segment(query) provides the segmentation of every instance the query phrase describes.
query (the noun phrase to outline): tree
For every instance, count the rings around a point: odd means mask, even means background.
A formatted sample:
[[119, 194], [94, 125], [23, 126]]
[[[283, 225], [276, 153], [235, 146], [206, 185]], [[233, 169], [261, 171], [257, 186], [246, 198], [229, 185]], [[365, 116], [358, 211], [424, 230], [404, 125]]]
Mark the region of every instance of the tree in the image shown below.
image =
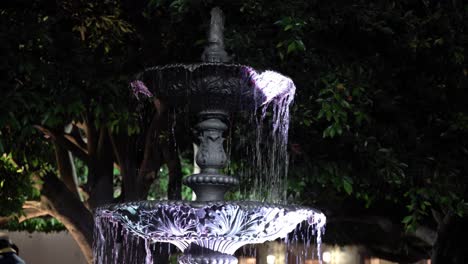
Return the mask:
[[[1, 82], [2, 91], [0, 121], [2, 153], [9, 153], [8, 164], [24, 168], [24, 174], [42, 180], [40, 203], [30, 201], [24, 206], [34, 207], [34, 211], [53, 215], [69, 229], [90, 260], [93, 222], [90, 210], [104, 203], [144, 199], [162, 164], [168, 164], [170, 175], [169, 198], [180, 198], [180, 156], [170, 147], [175, 140], [167, 125], [170, 115], [163, 102], [133, 100], [128, 85], [132, 75], [147, 66], [198, 60], [203, 48], [204, 32], [211, 6], [220, 5], [226, 14], [226, 44], [235, 61], [261, 68], [272, 68], [290, 76], [298, 87], [290, 134], [290, 192], [297, 201], [323, 208], [330, 222], [325, 240], [341, 243], [362, 242], [376, 254], [393, 260], [410, 261], [432, 255], [434, 263], [463, 263], [464, 253], [452, 245], [466, 220], [467, 200], [466, 155], [467, 111], [465, 102], [467, 79], [466, 47], [467, 5], [461, 1], [442, 2], [380, 1], [369, 3], [362, 1], [270, 1], [260, 0], [226, 1], [172, 1], [156, 0], [136, 4], [131, 1], [31, 1], [18, 1], [1, 12], [2, 50], [8, 51], [0, 67], [6, 75]], [[191, 147], [186, 128], [177, 126], [176, 136], [180, 151]], [[77, 158], [88, 168], [87, 178], [75, 174]], [[34, 198], [29, 188], [13, 183], [25, 197]], [[121, 193], [115, 192], [116, 179], [121, 179]], [[9, 172], [15, 173], [11, 166], [3, 165]], [[12, 207], [18, 209], [17, 201]]]
[[[455, 230], [464, 231], [461, 225], [466, 214], [466, 177], [464, 151], [466, 145], [462, 120], [466, 113], [465, 105], [459, 99], [467, 97], [462, 87], [466, 86], [466, 64], [464, 60], [466, 41], [461, 31], [466, 27], [466, 14], [461, 3], [428, 3], [420, 5], [409, 1], [400, 3], [384, 1], [367, 5], [358, 2], [354, 5], [320, 4], [315, 9], [305, 11], [306, 16], [287, 17], [279, 22], [285, 32], [299, 28], [296, 37], [307, 31], [310, 37], [286, 43], [305, 43], [304, 47], [314, 47], [314, 53], [304, 52], [302, 59], [293, 57], [299, 65], [293, 68], [313, 72], [307, 76], [315, 81], [309, 83], [316, 91], [297, 97], [310, 99], [297, 102], [299, 112], [292, 137], [301, 148], [297, 154], [297, 162], [305, 167], [296, 176], [301, 180], [295, 183], [305, 199], [312, 203], [326, 203], [322, 206], [329, 209], [330, 225], [347, 223], [357, 232], [366, 228], [382, 235], [362, 237], [362, 242], [384, 257], [400, 261], [411, 261], [432, 255], [433, 263], [462, 263], [465, 258], [452, 243], [452, 249], [438, 247], [459, 235]], [[448, 234], [446, 227], [450, 221], [459, 222]], [[314, 68], [308, 68], [308, 61], [319, 61]], [[302, 51], [295, 44], [287, 50]], [[355, 197], [342, 200], [343, 193]], [[338, 236], [329, 236], [339, 242]], [[354, 240], [359, 240], [359, 236], [353, 235]], [[404, 231], [400, 222], [407, 227]], [[385, 241], [374, 238], [381, 236]], [[303, 175], [309, 171], [309, 178]], [[310, 101], [316, 102], [311, 108]]]
[[[98, 206], [113, 202], [145, 199], [152, 181], [157, 178], [162, 164], [168, 164], [170, 198], [179, 200], [181, 193], [181, 168], [178, 155], [172, 147], [174, 139], [166, 124], [169, 117], [158, 101], [136, 102], [130, 94], [127, 83], [131, 75], [124, 69], [134, 61], [121, 62], [138, 46], [134, 27], [122, 18], [120, 3], [115, 1], [101, 2], [78, 1], [52, 2], [31, 1], [17, 4], [2, 11], [2, 33], [8, 40], [4, 45], [9, 54], [3, 66], [7, 75], [2, 87], [5, 91], [2, 104], [2, 152], [11, 153], [8, 157], [25, 168], [32, 177], [40, 178], [36, 182], [40, 192], [40, 202], [29, 201], [25, 206], [34, 205], [34, 214], [27, 215], [22, 218], [47, 214], [55, 217], [63, 223], [78, 243], [88, 260], [93, 259], [91, 250], [93, 226], [92, 210]], [[87, 167], [87, 176], [80, 180], [76, 174], [75, 159], [79, 159]], [[114, 196], [114, 167], [118, 167], [121, 184], [121, 195]], [[128, 47], [124, 44], [133, 41], [135, 45]], [[129, 71], [136, 72], [137, 65]], [[9, 214], [11, 210], [1, 213]]]

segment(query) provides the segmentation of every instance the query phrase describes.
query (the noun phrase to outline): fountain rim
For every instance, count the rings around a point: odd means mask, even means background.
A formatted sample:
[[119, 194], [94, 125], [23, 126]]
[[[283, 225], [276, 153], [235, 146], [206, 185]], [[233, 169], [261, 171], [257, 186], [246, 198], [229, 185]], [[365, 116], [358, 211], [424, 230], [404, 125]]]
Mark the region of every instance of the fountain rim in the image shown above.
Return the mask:
[[[291, 78], [274, 70], [266, 68], [256, 68], [242, 64], [236, 64], [220, 62], [202, 62], [188, 64], [180, 63], [152, 66], [144, 69], [134, 75], [130, 83], [134, 90], [134, 94], [138, 97], [137, 93], [142, 93], [149, 97], [153, 97], [162, 99], [172, 106], [183, 107], [189, 106], [193, 111], [200, 111], [208, 109], [221, 109], [227, 112], [233, 112], [254, 111], [263, 105], [267, 105], [273, 100], [280, 100], [288, 96], [294, 84]], [[270, 84], [266, 83], [258, 86], [258, 78], [274, 75], [282, 76], [281, 81], [288, 80], [287, 89], [279, 89], [273, 94], [265, 93], [264, 86]], [[140, 92], [133, 87], [133, 83], [140, 81], [145, 92]], [[195, 101], [189, 99], [195, 99]]]
[[322, 211], [313, 207], [291, 204], [272, 203], [268, 202], [252, 201], [236, 201], [238, 200], [228, 201], [223, 200], [215, 201], [196, 201], [174, 200], [143, 200], [139, 201], [134, 201], [119, 203], [111, 203], [100, 206], [94, 209], [95, 212], [102, 210], [116, 210], [121, 209], [116, 206], [139, 206], [143, 205], [147, 209], [155, 209], [159, 206], [165, 206], [163, 205], [174, 206], [186, 206], [194, 208], [193, 209], [219, 206], [220, 207], [228, 205], [234, 206], [238, 206], [244, 209], [250, 209], [262, 207], [267, 208], [279, 208], [284, 209], [290, 211], [301, 210], [305, 210], [312, 211], [317, 214], [323, 214]]
[[[291, 213], [296, 212], [300, 214], [302, 219], [295, 224], [296, 228], [301, 226], [303, 222], [308, 222], [307, 226], [314, 226], [315, 229], [322, 230], [326, 223], [326, 215], [319, 210], [315, 208], [297, 205], [289, 205], [274, 203], [265, 203], [257, 201], [207, 201], [203, 202], [176, 200], [168, 200], [156, 201], [147, 200], [143, 201], [137, 201], [122, 203], [104, 205], [95, 209], [95, 215], [99, 218], [107, 218], [108, 214], [120, 209], [124, 211], [126, 206], [131, 207], [136, 206], [148, 210], [156, 209], [157, 210], [161, 209], [161, 206], [186, 206], [192, 209], [207, 209], [220, 206], [220, 208], [215, 210], [221, 210], [225, 206], [239, 206], [241, 210], [246, 212], [253, 209], [260, 208], [269, 208], [282, 210], [286, 213]], [[265, 236], [251, 237], [230, 236], [206, 234], [199, 234], [195, 235], [156, 235], [149, 238], [155, 242], [161, 242], [172, 243], [184, 251], [183, 247], [177, 246], [182, 240], [188, 243], [213, 240], [220, 241], [227, 243], [237, 242], [243, 244], [254, 244], [261, 243], [272, 240], [270, 235]], [[281, 232], [282, 235], [275, 234], [276, 238], [281, 238], [295, 229], [292, 229], [286, 232]], [[138, 236], [143, 236], [136, 231], [128, 230]]]
[[139, 80], [145, 73], [158, 70], [160, 71], [167, 70], [182, 68], [189, 72], [193, 72], [197, 70], [202, 67], [207, 67], [214, 66], [219, 67], [219, 66], [228, 68], [245, 69], [250, 69], [254, 70], [258, 72], [263, 72], [268, 70], [264, 69], [257, 71], [254, 67], [247, 65], [234, 63], [218, 62], [200, 62], [196, 63], [174, 63], [159, 65], [152, 66], [148, 67], [141, 71], [135, 74], [135, 79]]

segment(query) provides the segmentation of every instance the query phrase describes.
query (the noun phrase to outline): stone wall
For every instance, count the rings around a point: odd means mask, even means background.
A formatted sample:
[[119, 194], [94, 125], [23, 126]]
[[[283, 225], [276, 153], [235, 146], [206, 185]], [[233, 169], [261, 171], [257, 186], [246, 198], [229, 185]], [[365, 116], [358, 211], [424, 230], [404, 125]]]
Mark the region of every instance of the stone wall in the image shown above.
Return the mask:
[[32, 233], [24, 232], [17, 232], [1, 231], [8, 234], [10, 238], [18, 247], [20, 252], [19, 253], [20, 257], [28, 264], [64, 264], [62, 263], [71, 264], [86, 264], [85, 260], [78, 246], [68, 232], [64, 232], [40, 233], [36, 232]]

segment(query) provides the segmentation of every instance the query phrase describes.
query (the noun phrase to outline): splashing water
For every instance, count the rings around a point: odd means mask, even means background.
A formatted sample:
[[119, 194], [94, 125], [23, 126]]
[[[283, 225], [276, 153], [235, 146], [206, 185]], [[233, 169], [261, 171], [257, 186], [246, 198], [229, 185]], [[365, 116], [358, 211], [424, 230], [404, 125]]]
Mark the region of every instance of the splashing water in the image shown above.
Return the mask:
[[250, 200], [256, 200], [279, 203], [286, 202], [286, 186], [289, 159], [287, 150], [290, 113], [290, 107], [294, 98], [296, 87], [290, 78], [273, 71], [266, 71], [259, 73], [248, 67], [246, 70], [246, 74], [255, 88], [256, 93], [260, 93], [260, 96], [256, 96], [256, 107], [259, 111], [252, 111], [249, 120], [249, 126], [254, 128], [255, 138], [253, 146], [245, 149], [244, 157], [252, 157], [245, 168], [241, 172], [241, 181], [246, 182], [253, 182], [249, 189], [243, 190], [243, 196]]
[[142, 256], [135, 256], [131, 251], [135, 246], [125, 247], [127, 243], [122, 243], [123, 248], [115, 247], [117, 237], [122, 234], [125, 240], [131, 239], [131, 235], [142, 238], [144, 242], [144, 259], [146, 264], [152, 263], [152, 251], [149, 244], [156, 242], [165, 242], [173, 244], [182, 251], [186, 251], [189, 246], [196, 245], [213, 251], [232, 255], [239, 248], [245, 245], [261, 243], [279, 238], [285, 238], [302, 222], [307, 221], [313, 232], [320, 232], [325, 223], [325, 216], [321, 213], [309, 208], [294, 206], [289, 207], [255, 202], [215, 202], [203, 204], [195, 202], [136, 202], [100, 208], [96, 211], [95, 232], [97, 236], [95, 247], [95, 257], [98, 263], [110, 263], [109, 259], [119, 264], [129, 254], [135, 259]]
[[139, 99], [139, 95], [141, 94], [147, 97], [153, 97], [153, 95], [142, 81], [136, 80], [130, 83], [133, 93], [137, 99]]
[[274, 100], [279, 101], [284, 98], [290, 98], [290, 102], [294, 97], [295, 91], [296, 89], [294, 84], [291, 79], [279, 73], [269, 70], [259, 73], [252, 68], [247, 66], [246, 65], [244, 70], [247, 76], [250, 80], [256, 91], [261, 93], [262, 97], [262, 101], [258, 102], [262, 105], [268, 104]]

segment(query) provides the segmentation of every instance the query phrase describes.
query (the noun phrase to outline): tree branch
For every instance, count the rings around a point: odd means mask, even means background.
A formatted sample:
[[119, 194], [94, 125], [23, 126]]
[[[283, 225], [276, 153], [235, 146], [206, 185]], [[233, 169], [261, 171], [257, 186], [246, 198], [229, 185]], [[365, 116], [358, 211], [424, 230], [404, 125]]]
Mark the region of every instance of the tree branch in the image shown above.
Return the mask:
[[[27, 201], [22, 205], [23, 210], [21, 215], [19, 216], [18, 221], [18, 222], [22, 222], [26, 220], [42, 216], [48, 215], [50, 213], [42, 206], [41, 202], [37, 201]], [[16, 215], [12, 215], [10, 216], [0, 217], [0, 225], [6, 224], [10, 221], [14, 220], [17, 216]]]
[[29, 208], [31, 209], [24, 209], [23, 211], [24, 215], [21, 215], [18, 220], [20, 223], [29, 219], [35, 218], [43, 216], [49, 215], [49, 213], [47, 210], [41, 209], [35, 209]]
[[98, 131], [97, 130], [94, 124], [94, 118], [91, 113], [87, 113], [86, 117], [86, 121], [84, 124], [87, 142], [87, 151], [90, 157], [94, 156], [97, 150], [97, 144], [99, 137]]
[[55, 148], [57, 166], [59, 171], [60, 177], [63, 181], [69, 190], [74, 193], [78, 197], [80, 197], [78, 189], [78, 181], [75, 167], [71, 153], [67, 150], [63, 148], [60, 144], [54, 142]]
[[89, 167], [88, 180], [87, 184], [89, 196], [89, 202], [92, 208], [104, 204], [113, 202], [113, 166], [114, 162], [113, 157], [113, 151], [110, 139], [108, 127], [100, 127], [98, 139], [95, 150], [94, 155], [90, 156], [92, 160]]
[[86, 163], [90, 162], [89, 161], [89, 156], [86, 150], [82, 149], [79, 145], [75, 144], [67, 138], [63, 132], [58, 132], [52, 131], [52, 130], [42, 126], [38, 125], [34, 125], [34, 127], [40, 131], [45, 135], [49, 137], [55, 142], [70, 151], [77, 157]]
[[81, 138], [80, 132], [79, 132], [77, 127], [74, 126], [74, 127], [71, 132], [72, 133], [66, 134], [64, 135], [66, 139], [67, 139], [75, 145], [82, 149], [82, 150], [86, 152], [87, 145], [85, 141]]

